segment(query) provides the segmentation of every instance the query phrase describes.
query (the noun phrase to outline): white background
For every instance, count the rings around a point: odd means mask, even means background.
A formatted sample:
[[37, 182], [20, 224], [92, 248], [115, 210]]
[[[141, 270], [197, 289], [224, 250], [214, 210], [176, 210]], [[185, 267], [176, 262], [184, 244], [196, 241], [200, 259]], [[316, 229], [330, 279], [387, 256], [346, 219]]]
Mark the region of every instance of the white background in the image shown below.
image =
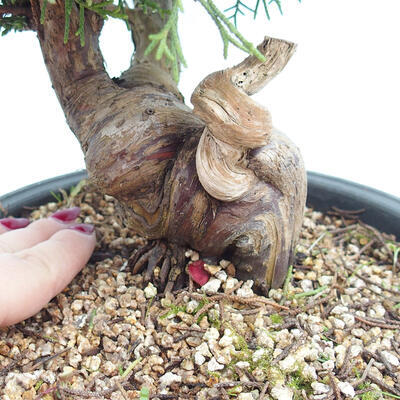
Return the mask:
[[[294, 0], [282, 0], [284, 15], [280, 16], [271, 6], [271, 22], [260, 16], [254, 22], [251, 17], [239, 19], [239, 28], [251, 41], [258, 43], [267, 35], [288, 39], [298, 43], [297, 52], [283, 72], [255, 97], [271, 111], [275, 126], [289, 135], [301, 148], [307, 169], [337, 176], [371, 186], [400, 197], [400, 121], [399, 99], [400, 93], [400, 0], [303, 0], [301, 4]], [[68, 128], [55, 95], [52, 91], [35, 34], [30, 31], [0, 37], [0, 70], [1, 82], [0, 105], [0, 195], [39, 180], [84, 168], [84, 162], [78, 143]], [[222, 46], [215, 27], [198, 3], [191, 0], [184, 0], [185, 14], [181, 16], [180, 31], [184, 51], [189, 67], [182, 74], [180, 87], [188, 102], [195, 86], [206, 74], [240, 61], [244, 53], [230, 49], [228, 60], [223, 61]], [[102, 37], [102, 46], [111, 76], [116, 76], [128, 66], [132, 47], [124, 24], [112, 22], [107, 24]], [[232, 1], [215, 3], [221, 7], [229, 6]]]

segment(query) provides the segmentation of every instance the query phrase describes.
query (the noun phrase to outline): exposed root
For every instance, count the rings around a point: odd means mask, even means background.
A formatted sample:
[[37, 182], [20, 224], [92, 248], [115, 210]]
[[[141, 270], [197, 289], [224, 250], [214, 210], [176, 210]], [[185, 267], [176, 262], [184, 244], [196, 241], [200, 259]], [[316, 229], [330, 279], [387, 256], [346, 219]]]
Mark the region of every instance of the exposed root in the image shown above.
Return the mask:
[[185, 248], [175, 244], [170, 244], [161, 240], [150, 241], [144, 246], [137, 250], [129, 259], [127, 268], [131, 269], [133, 274], [137, 274], [144, 271], [144, 283], [152, 282], [159, 290], [165, 293], [181, 289], [187, 285], [188, 281], [188, 277], [184, 274], [185, 262]]

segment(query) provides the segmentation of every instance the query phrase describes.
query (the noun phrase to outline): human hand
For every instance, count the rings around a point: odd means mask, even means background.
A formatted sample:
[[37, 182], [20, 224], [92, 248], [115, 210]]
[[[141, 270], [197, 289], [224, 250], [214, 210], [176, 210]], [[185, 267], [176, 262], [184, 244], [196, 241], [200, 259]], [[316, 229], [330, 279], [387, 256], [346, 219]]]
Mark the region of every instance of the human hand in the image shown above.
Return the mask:
[[78, 207], [56, 211], [51, 217], [35, 221], [30, 224], [28, 219], [22, 218], [8, 218], [0, 219], [0, 327], [7, 326], [21, 321], [35, 314], [56, 295], [63, 290], [74, 277], [85, 265], [89, 259], [95, 247], [95, 240], [94, 227], [90, 225], [73, 223], [81, 211]]

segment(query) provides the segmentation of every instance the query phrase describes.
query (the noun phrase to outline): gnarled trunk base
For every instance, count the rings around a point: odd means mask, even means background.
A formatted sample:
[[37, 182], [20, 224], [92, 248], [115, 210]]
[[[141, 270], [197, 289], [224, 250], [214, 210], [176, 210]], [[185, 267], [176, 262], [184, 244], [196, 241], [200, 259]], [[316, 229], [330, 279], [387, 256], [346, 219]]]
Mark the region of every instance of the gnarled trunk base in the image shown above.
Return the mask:
[[[85, 47], [81, 47], [78, 38], [71, 35], [67, 44], [63, 45], [64, 27], [64, 2], [47, 3], [45, 24], [40, 28], [39, 39], [52, 82], [69, 124], [82, 146], [90, 179], [103, 191], [119, 199], [122, 218], [126, 224], [139, 234], [150, 239], [166, 240], [179, 246], [190, 246], [205, 256], [221, 256], [230, 258], [236, 266], [239, 279], [254, 279], [258, 287], [276, 287], [282, 284], [298, 238], [305, 201], [306, 183], [304, 167], [298, 150], [284, 135], [273, 129], [269, 112], [248, 97], [260, 89], [285, 66], [295, 46], [285, 41], [268, 38], [258, 47], [267, 60], [263, 63], [251, 55], [236, 67], [215, 73], [203, 80], [192, 96], [194, 111], [186, 106], [171, 76], [170, 66], [144, 54], [149, 34], [158, 32], [164, 23], [158, 14], [145, 15], [139, 8], [128, 13], [136, 48], [136, 54], [131, 66], [118, 80], [112, 81], [105, 72], [98, 42], [101, 26], [99, 18], [89, 12], [85, 21]], [[147, 277], [157, 264], [162, 269], [167, 250], [162, 241], [142, 255], [134, 264], [147, 263]], [[77, 29], [79, 16], [74, 3], [71, 18], [71, 33]], [[163, 0], [167, 8], [171, 2]]]

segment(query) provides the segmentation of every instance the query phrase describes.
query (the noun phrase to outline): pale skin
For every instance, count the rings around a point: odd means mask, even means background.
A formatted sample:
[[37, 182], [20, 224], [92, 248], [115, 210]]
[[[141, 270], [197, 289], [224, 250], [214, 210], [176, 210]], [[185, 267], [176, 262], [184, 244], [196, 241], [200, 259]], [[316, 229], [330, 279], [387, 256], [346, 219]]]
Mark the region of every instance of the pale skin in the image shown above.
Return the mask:
[[31, 223], [25, 227], [17, 229], [9, 229], [0, 222], [0, 327], [8, 326], [19, 322], [33, 315], [39, 311], [55, 296], [62, 291], [85, 265], [89, 259], [95, 247], [95, 234], [91, 225], [77, 224], [73, 221], [62, 222], [55, 218], [49, 217]]

